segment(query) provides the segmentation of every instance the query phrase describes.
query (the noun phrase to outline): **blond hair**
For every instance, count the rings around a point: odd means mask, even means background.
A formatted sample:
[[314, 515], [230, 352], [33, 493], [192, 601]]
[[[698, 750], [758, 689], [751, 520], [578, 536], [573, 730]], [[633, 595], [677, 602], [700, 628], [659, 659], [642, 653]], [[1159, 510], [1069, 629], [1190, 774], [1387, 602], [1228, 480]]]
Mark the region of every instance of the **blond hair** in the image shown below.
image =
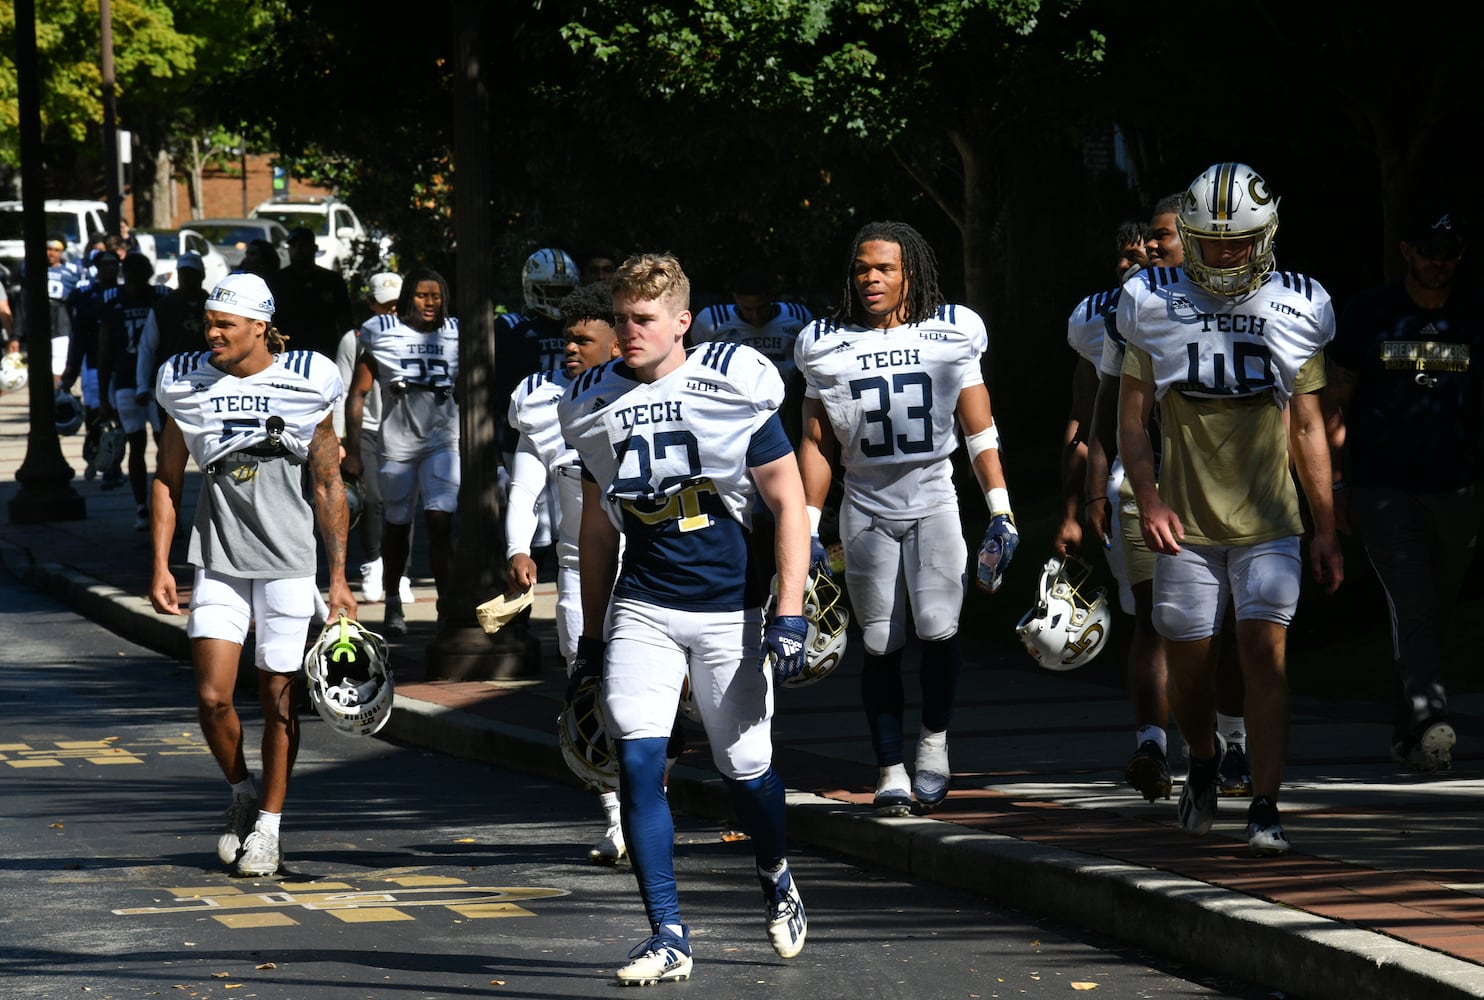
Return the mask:
[[289, 336], [282, 333], [280, 329], [270, 323], [265, 328], [265, 343], [271, 353], [276, 354], [282, 353], [286, 348]]
[[611, 287], [614, 294], [641, 301], [664, 300], [677, 312], [689, 309], [690, 283], [677, 258], [670, 254], [641, 254], [629, 257], [616, 271]]

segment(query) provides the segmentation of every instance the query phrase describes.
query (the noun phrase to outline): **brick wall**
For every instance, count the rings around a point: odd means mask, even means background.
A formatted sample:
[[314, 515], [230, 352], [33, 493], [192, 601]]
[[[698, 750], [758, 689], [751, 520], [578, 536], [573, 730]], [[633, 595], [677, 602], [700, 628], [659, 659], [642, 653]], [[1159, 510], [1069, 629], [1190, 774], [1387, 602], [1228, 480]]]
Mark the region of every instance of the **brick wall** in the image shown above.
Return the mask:
[[[250, 155], [247, 159], [246, 209], [243, 205], [243, 181], [240, 170], [229, 174], [221, 171], [207, 171], [203, 178], [203, 217], [244, 218], [257, 204], [273, 196], [272, 183], [271, 157], [267, 155]], [[176, 184], [175, 228], [186, 225], [190, 220], [189, 193], [184, 182]], [[332, 194], [330, 190], [313, 186], [296, 178], [290, 178], [288, 192], [295, 195]]]

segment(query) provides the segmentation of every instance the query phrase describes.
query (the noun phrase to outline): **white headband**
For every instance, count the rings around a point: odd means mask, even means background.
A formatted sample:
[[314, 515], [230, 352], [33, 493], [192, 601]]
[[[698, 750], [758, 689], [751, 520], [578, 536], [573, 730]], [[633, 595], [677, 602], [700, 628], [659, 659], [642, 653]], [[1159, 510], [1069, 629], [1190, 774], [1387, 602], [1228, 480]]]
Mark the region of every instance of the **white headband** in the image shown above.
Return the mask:
[[233, 273], [222, 279], [211, 292], [205, 306], [206, 310], [239, 315], [247, 318], [271, 322], [275, 309], [275, 300], [265, 281], [258, 275], [246, 273]]

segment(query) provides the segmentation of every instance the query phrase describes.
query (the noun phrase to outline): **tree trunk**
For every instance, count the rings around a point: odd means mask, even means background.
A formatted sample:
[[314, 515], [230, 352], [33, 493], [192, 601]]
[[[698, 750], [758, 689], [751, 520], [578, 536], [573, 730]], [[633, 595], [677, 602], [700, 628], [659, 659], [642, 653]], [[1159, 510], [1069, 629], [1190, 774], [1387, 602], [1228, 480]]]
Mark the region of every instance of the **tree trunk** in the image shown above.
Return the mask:
[[204, 218], [203, 160], [198, 139], [192, 136], [190, 143], [190, 154], [187, 166], [187, 185], [191, 220]]

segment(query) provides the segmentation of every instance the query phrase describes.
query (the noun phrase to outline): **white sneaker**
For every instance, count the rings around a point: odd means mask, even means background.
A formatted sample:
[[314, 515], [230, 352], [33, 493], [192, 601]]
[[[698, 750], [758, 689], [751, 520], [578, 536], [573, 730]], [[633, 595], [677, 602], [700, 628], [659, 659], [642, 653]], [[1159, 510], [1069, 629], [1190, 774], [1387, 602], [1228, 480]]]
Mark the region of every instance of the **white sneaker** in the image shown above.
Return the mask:
[[924, 813], [934, 809], [946, 798], [951, 778], [951, 768], [949, 762], [946, 732], [932, 733], [924, 728], [919, 740], [916, 759], [916, 772], [913, 779], [912, 790], [919, 806]]
[[258, 804], [255, 798], [234, 797], [232, 802], [225, 814], [225, 828], [218, 840], [217, 851], [220, 861], [226, 865], [233, 865], [241, 855], [243, 841], [253, 830], [258, 810]]
[[679, 938], [664, 928], [629, 952], [631, 962], [616, 971], [616, 980], [620, 986], [640, 986], [653, 985], [663, 982], [688, 980], [693, 964], [688, 943], [688, 928], [681, 926], [682, 934]]
[[910, 783], [903, 765], [880, 768], [878, 784], [873, 800], [873, 809], [878, 817], [904, 817], [911, 814], [912, 802], [912, 795]]
[[281, 842], [279, 838], [254, 829], [244, 841], [242, 854], [237, 863], [236, 872], [239, 876], [254, 877], [270, 876], [276, 873], [282, 864], [282, 855]]
[[380, 558], [362, 564], [360, 568], [361, 576], [361, 601], [367, 603], [377, 603], [382, 601], [385, 595], [383, 584], [382, 562]]
[[403, 604], [410, 604], [415, 603], [416, 599], [411, 586], [410, 579], [404, 575], [401, 579], [399, 587], [399, 594]]
[[626, 846], [621, 826], [616, 824], [609, 827], [603, 836], [589, 852], [589, 860], [595, 864], [614, 865], [626, 855]]

